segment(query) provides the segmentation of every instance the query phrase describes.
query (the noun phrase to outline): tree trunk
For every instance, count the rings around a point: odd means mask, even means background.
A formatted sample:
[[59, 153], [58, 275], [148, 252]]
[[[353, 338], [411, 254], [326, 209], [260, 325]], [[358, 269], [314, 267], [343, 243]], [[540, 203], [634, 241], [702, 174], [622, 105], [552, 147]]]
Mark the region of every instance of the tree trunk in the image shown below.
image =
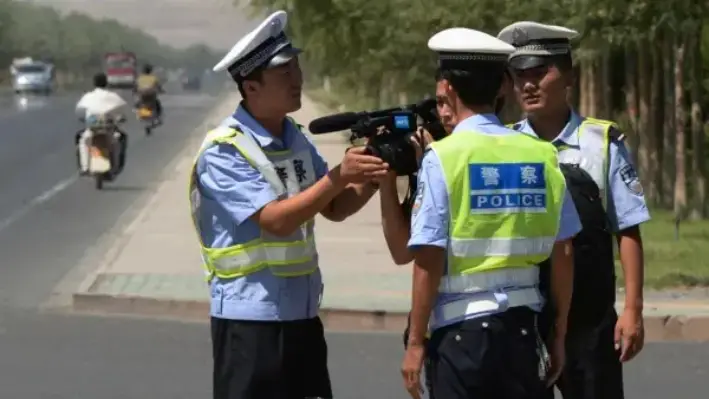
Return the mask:
[[[579, 78], [574, 80], [572, 89], [571, 104], [574, 109], [580, 111], [581, 103], [580, 104], [582, 94], [581, 91], [581, 83], [582, 79]], [[581, 73], [582, 70], [579, 64], [574, 65], [574, 75], [580, 77]]]
[[579, 111], [583, 115], [589, 115], [589, 77], [589, 61], [582, 61], [580, 69], [580, 76]]
[[662, 176], [661, 172], [662, 158], [662, 151], [659, 145], [663, 139], [663, 124], [664, 114], [662, 94], [663, 89], [662, 58], [661, 46], [657, 44], [657, 37], [652, 40], [651, 50], [652, 54], [652, 77], [650, 93], [651, 101], [650, 103], [652, 131], [648, 132], [648, 146], [650, 153], [650, 175], [648, 178], [648, 197], [653, 203], [658, 204], [662, 202]]
[[706, 214], [706, 167], [704, 146], [705, 142], [701, 108], [703, 75], [702, 72], [701, 42], [702, 32], [701, 23], [697, 23], [698, 27], [690, 36], [688, 47], [690, 60], [689, 67], [689, 73], [691, 88], [691, 120], [692, 142], [693, 153], [692, 160], [692, 179], [693, 185], [690, 218], [695, 220], [705, 218]]
[[684, 96], [684, 85], [685, 42], [686, 43], [684, 35], [678, 35], [675, 42], [675, 62], [674, 66], [675, 84], [674, 88], [676, 101], [675, 106], [676, 136], [675, 161], [676, 167], [674, 197], [674, 211], [677, 218], [683, 218], [687, 203], [686, 182], [686, 161], [685, 156], [686, 152], [685, 121]]
[[599, 110], [599, 103], [600, 99], [599, 92], [600, 94], [599, 85], [603, 83], [598, 81], [600, 78], [599, 73], [597, 54], [595, 54], [588, 62], [588, 91], [589, 95], [588, 100], [588, 109], [585, 115], [597, 117]]
[[613, 113], [613, 82], [611, 72], [611, 58], [612, 52], [610, 46], [603, 50], [600, 67], [601, 85], [599, 98], [601, 102], [601, 106], [599, 110], [601, 118], [610, 119], [615, 119]]
[[635, 43], [626, 45], [625, 52], [625, 98], [627, 114], [631, 131], [625, 133], [630, 143], [631, 154], [637, 164], [637, 157], [639, 141], [638, 138], [638, 93], [637, 70], [637, 53]]
[[662, 144], [663, 159], [662, 168], [662, 187], [663, 207], [670, 209], [673, 207], [674, 195], [675, 159], [675, 140], [676, 136], [675, 127], [674, 65], [674, 50], [673, 46], [674, 42], [674, 33], [669, 29], [666, 30], [662, 43], [663, 48], [662, 52], [664, 89], [664, 119], [663, 128], [664, 132]]
[[[640, 40], [638, 48], [638, 73], [639, 95], [639, 119], [637, 137], [639, 141], [638, 154], [639, 176], [644, 187], [649, 187], [654, 184], [652, 174], [651, 155], [653, 150], [654, 132], [652, 128], [650, 108], [651, 98], [651, 69], [652, 55], [648, 48], [648, 41]], [[647, 198], [653, 202], [655, 198], [648, 194]]]

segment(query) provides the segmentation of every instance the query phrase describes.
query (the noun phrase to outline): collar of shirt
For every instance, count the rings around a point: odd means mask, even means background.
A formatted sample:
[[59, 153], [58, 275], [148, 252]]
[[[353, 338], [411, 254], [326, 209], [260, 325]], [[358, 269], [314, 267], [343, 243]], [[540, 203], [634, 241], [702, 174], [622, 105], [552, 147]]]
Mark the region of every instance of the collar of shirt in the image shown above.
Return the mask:
[[[569, 120], [558, 136], [551, 142], [557, 146], [565, 145], [573, 147], [579, 147], [578, 133], [577, 135], [578, 129], [583, 120], [579, 114], [573, 110], [571, 110]], [[528, 119], [524, 119], [521, 123], [519, 130], [521, 131], [538, 137], [534, 131]]]
[[290, 143], [294, 126], [286, 120], [282, 138], [275, 137], [262, 126], [248, 111], [241, 103], [236, 110], [232, 117], [242, 125], [261, 146], [265, 148], [272, 145], [279, 148], [286, 148]]
[[477, 114], [469, 117], [457, 124], [452, 133], [455, 133], [459, 131], [470, 130], [474, 130], [476, 127], [486, 125], [502, 125], [502, 124], [497, 116], [493, 114]]

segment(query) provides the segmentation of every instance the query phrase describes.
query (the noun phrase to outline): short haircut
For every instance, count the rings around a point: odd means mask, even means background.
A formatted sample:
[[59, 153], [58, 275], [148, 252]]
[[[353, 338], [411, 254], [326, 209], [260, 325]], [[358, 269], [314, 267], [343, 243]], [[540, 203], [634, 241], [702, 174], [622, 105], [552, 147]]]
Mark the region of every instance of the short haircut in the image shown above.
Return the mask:
[[436, 81], [447, 80], [456, 92], [462, 103], [468, 107], [479, 106], [491, 106], [495, 104], [498, 94], [503, 82], [505, 71], [505, 65], [499, 62], [486, 62], [480, 61], [463, 66], [452, 68], [438, 69], [436, 73]]
[[232, 75], [233, 80], [235, 81], [240, 94], [242, 99], [246, 99], [246, 93], [243, 87], [243, 83], [250, 80], [253, 81], [261, 82], [263, 77], [263, 73], [264, 69], [262, 68], [257, 68], [257, 69], [248, 74], [247, 76], [243, 77]]
[[93, 80], [94, 86], [100, 88], [106, 88], [108, 84], [107, 78], [105, 74], [103, 73], [98, 73], [94, 75]]

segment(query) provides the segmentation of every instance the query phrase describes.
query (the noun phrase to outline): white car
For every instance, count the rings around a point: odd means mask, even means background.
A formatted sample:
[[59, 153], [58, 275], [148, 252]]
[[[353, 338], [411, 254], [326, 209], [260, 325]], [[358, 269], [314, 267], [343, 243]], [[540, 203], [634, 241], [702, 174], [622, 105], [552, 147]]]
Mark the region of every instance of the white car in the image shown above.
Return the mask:
[[11, 66], [12, 81], [13, 89], [16, 93], [27, 92], [39, 92], [48, 94], [53, 90], [54, 76], [54, 69], [53, 65], [47, 63], [36, 61], [30, 61], [28, 62], [16, 63]]

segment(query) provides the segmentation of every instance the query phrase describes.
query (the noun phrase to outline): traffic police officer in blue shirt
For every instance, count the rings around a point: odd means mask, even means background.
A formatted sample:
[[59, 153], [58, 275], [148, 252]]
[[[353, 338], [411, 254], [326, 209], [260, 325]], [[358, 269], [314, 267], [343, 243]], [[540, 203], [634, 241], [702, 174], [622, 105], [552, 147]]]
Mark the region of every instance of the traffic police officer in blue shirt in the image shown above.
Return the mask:
[[[567, 366], [557, 384], [565, 399], [623, 399], [622, 362], [632, 359], [643, 347], [643, 253], [639, 225], [650, 219], [642, 188], [618, 127], [612, 122], [580, 116], [567, 103], [567, 91], [573, 87], [573, 70], [570, 40], [577, 36], [577, 32], [564, 27], [525, 21], [513, 23], [502, 30], [497, 37], [517, 48], [509, 60], [517, 99], [527, 118], [513, 125], [516, 130], [535, 135], [556, 145], [559, 150], [559, 160], [566, 176], [584, 227], [574, 241], [575, 261], [574, 295], [569, 317], [567, 355]], [[625, 277], [625, 307], [619, 319], [615, 310], [615, 275], [612, 236], [615, 232]], [[548, 396], [553, 397], [551, 389]]]
[[[503, 87], [507, 59], [513, 47], [485, 33], [465, 28], [452, 28], [438, 33], [429, 40], [428, 47], [439, 53], [439, 88], [436, 99], [451, 108], [458, 122], [450, 136], [431, 144], [423, 159], [411, 225], [410, 249], [414, 254], [411, 324], [407, 349], [402, 366], [404, 383], [411, 396], [418, 399], [421, 395], [420, 376], [424, 354], [430, 356], [432, 394], [438, 399], [488, 398], [535, 399], [558, 374], [563, 364], [566, 315], [571, 298], [573, 271], [572, 267], [571, 238], [582, 228], [573, 204], [568, 196], [553, 146], [505, 127], [494, 114], [494, 105]], [[552, 254], [554, 280], [552, 299], [557, 309], [555, 337], [548, 353], [536, 330], [536, 317], [543, 304], [538, 288], [538, 263]], [[429, 328], [432, 332], [428, 346], [424, 348], [424, 338]]]
[[285, 116], [301, 107], [302, 75], [297, 56], [300, 50], [292, 46], [284, 31], [287, 21], [286, 13], [278, 10], [240, 41], [215, 67], [215, 71], [227, 70], [237, 84], [243, 100], [234, 113], [218, 128], [208, 133], [197, 155], [190, 183], [190, 197], [193, 215], [211, 288], [211, 323], [214, 365], [213, 380], [215, 399], [284, 399], [331, 398], [332, 394], [327, 366], [327, 350], [318, 310], [323, 289], [314, 237], [314, 217], [319, 213], [330, 220], [341, 221], [361, 208], [374, 192], [371, 179], [386, 175], [388, 166], [378, 158], [365, 155], [363, 148], [354, 148], [346, 153], [341, 164], [330, 170], [300, 126]]

